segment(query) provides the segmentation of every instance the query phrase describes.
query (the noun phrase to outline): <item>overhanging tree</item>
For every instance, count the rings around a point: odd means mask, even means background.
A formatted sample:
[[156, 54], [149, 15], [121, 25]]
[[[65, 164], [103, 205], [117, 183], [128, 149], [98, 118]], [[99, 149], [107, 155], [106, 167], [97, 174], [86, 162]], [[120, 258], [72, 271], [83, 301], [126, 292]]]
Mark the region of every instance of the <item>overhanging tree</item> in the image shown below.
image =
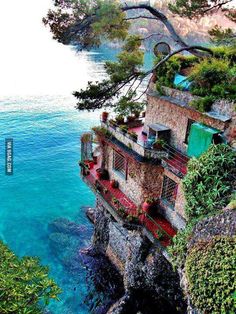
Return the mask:
[[[98, 47], [105, 41], [112, 41], [117, 40], [124, 43], [122, 51], [118, 56], [117, 62], [106, 62], [106, 69], [108, 78], [100, 82], [89, 82], [88, 87], [84, 90], [73, 92], [79, 101], [76, 107], [80, 110], [92, 110], [106, 106], [114, 106], [114, 100], [124, 92], [124, 88], [128, 86], [126, 90], [129, 100], [138, 101], [140, 97], [136, 98], [136, 91], [144, 79], [158, 68], [172, 56], [183, 51], [188, 51], [200, 57], [208, 55], [212, 50], [199, 46], [191, 46], [179, 35], [168, 18], [161, 12], [148, 4], [140, 4], [136, 5], [124, 4], [117, 0], [54, 0], [54, 9], [49, 11], [47, 17], [43, 19], [44, 24], [49, 26], [55, 39], [64, 44], [70, 44], [75, 45], [81, 49], [90, 49], [94, 47]], [[134, 19], [149, 19], [163, 23], [173, 41], [174, 50], [147, 72], [142, 71], [144, 54], [141, 48], [142, 43], [145, 39], [138, 35], [129, 35], [130, 21]], [[178, 14], [187, 16], [191, 18], [195, 12], [197, 14], [206, 14], [218, 8], [223, 8], [230, 0], [224, 2], [219, 0], [209, 1], [188, 1], [187, 10], [184, 6], [185, 1], [179, 0], [169, 8], [174, 12]]]

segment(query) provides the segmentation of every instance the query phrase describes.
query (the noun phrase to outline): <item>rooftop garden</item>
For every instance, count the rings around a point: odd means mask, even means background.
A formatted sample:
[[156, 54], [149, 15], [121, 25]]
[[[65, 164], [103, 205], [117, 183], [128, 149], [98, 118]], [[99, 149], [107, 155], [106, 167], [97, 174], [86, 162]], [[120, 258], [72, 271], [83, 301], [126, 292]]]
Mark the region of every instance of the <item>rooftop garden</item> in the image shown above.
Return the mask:
[[[155, 73], [156, 79], [156, 89], [161, 95], [165, 94], [163, 87], [164, 86], [177, 89], [184, 91], [188, 91], [193, 95], [200, 97], [190, 103], [191, 106], [197, 110], [204, 112], [210, 111], [213, 103], [219, 99], [226, 99], [232, 101], [236, 101], [236, 56], [236, 46], [221, 46], [212, 48], [212, 57], [205, 58], [201, 58], [191, 55], [176, 54], [156, 69]], [[156, 64], [164, 57], [156, 58]]]

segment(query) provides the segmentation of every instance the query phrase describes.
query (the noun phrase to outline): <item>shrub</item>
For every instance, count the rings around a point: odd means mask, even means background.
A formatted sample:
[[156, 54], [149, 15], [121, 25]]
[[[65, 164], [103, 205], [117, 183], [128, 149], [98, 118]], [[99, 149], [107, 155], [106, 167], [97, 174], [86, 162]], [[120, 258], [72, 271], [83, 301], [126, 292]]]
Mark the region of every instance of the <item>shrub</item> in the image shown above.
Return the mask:
[[205, 97], [194, 100], [190, 103], [190, 107], [191, 106], [197, 110], [201, 112], [206, 112], [210, 111], [213, 103], [214, 103], [215, 99], [213, 96], [205, 96]]
[[92, 129], [97, 136], [101, 136], [110, 137], [112, 136], [112, 133], [110, 131], [103, 127], [97, 126], [95, 127], [92, 128]]
[[167, 249], [172, 259], [173, 266], [183, 268], [187, 252], [187, 244], [191, 236], [193, 228], [202, 218], [216, 214], [221, 209], [232, 199], [233, 179], [232, 179], [236, 174], [235, 166], [236, 160], [236, 154], [232, 151], [230, 147], [224, 144], [213, 145], [203, 154], [198, 159], [192, 158], [188, 165], [188, 172], [183, 180], [183, 184], [186, 202], [185, 212], [189, 220], [185, 229], [178, 232], [176, 236], [173, 239], [173, 244]]
[[234, 66], [230, 65], [229, 59], [217, 59], [213, 58], [211, 59], [206, 59], [198, 64], [196, 64], [191, 73], [190, 80], [192, 80], [191, 91], [194, 94], [200, 96], [213, 96], [217, 99], [218, 98], [224, 98], [234, 100], [235, 96], [236, 87]]
[[235, 238], [225, 237], [214, 237], [209, 243], [203, 242], [198, 244], [191, 250], [186, 260], [186, 273], [189, 286], [189, 291], [193, 305], [203, 313], [236, 313], [236, 307], [235, 293], [236, 289], [235, 273], [236, 257], [236, 242]]
[[184, 265], [187, 254], [187, 243], [191, 236], [193, 228], [193, 224], [188, 224], [184, 230], [182, 230], [178, 231], [177, 235], [173, 238], [172, 243], [172, 245], [167, 248], [169, 254], [171, 258], [172, 264], [175, 269], [178, 268], [182, 268]]
[[[173, 56], [173, 57], [159, 67], [156, 71], [157, 80], [158, 82], [158, 86], [162, 86], [173, 87], [174, 79], [176, 73], [180, 71], [181, 66], [180, 62], [176, 56]], [[157, 64], [161, 59], [162, 58], [157, 58], [155, 63]]]
[[217, 145], [212, 145], [207, 152], [203, 153], [198, 159], [194, 158], [191, 159], [188, 164], [188, 172], [183, 180], [183, 184], [186, 201], [185, 213], [190, 220], [194, 218], [198, 218], [205, 215], [212, 214], [226, 205], [232, 192], [233, 176], [235, 174], [236, 154], [230, 147], [224, 144]]
[[39, 264], [39, 260], [37, 258], [29, 257], [18, 258], [14, 253], [9, 250], [9, 248], [0, 241], [0, 288], [0, 313], [15, 313], [19, 314], [28, 313], [32, 313], [36, 314], [43, 313], [43, 305], [47, 305], [50, 299], [54, 299], [58, 300], [58, 295], [61, 291], [54, 281], [48, 278], [48, 268]]

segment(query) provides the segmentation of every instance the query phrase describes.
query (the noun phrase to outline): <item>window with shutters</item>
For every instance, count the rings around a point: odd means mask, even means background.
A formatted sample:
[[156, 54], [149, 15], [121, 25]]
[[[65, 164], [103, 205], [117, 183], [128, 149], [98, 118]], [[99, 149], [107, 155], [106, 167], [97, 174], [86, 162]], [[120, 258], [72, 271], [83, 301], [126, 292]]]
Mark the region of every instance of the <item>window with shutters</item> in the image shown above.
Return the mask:
[[118, 151], [113, 150], [113, 169], [120, 175], [124, 178], [126, 178], [126, 161], [124, 156], [117, 152]]
[[175, 205], [176, 198], [177, 194], [178, 184], [174, 181], [168, 177], [166, 176], [164, 176], [162, 192], [161, 196], [162, 200], [168, 204], [169, 206], [174, 207]]

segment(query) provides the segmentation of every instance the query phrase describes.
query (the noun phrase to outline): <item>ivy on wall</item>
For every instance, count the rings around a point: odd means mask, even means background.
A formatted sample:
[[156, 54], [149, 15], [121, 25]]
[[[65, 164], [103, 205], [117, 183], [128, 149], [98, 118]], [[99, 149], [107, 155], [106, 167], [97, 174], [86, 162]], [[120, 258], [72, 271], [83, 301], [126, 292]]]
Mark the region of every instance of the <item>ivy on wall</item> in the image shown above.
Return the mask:
[[194, 306], [204, 313], [216, 313], [214, 314], [232, 313], [236, 313], [236, 281], [234, 280], [235, 276], [236, 254], [236, 238], [226, 237], [215, 237], [208, 243], [204, 242], [200, 243], [191, 250], [186, 260], [186, 274], [188, 281], [189, 290], [192, 302]]

